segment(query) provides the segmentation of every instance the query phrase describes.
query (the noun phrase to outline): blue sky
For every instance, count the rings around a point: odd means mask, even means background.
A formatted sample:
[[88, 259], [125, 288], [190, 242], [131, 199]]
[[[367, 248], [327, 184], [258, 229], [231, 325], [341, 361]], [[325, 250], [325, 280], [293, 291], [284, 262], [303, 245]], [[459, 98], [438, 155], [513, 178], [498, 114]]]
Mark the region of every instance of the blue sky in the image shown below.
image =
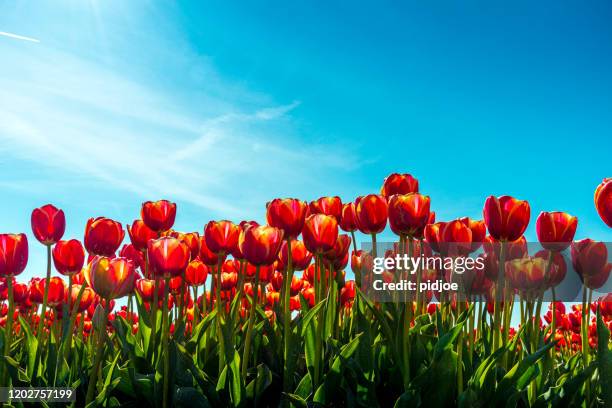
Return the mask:
[[128, 223], [138, 216], [141, 201], [166, 197], [178, 203], [177, 229], [201, 231], [209, 219], [263, 218], [265, 201], [282, 195], [311, 199], [336, 193], [346, 200], [378, 190], [384, 177], [391, 172], [408, 172], [416, 176], [441, 220], [467, 215], [480, 218], [484, 199], [491, 194], [508, 194], [531, 201], [533, 218], [526, 237], [535, 239], [535, 218], [541, 210], [565, 210], [579, 217], [578, 236], [612, 241], [612, 233], [594, 212], [593, 191], [605, 176], [611, 176], [612, 95], [612, 7], [609, 2], [515, 2], [505, 5], [483, 2], [238, 2], [171, 2], [45, 0], [0, 3], [0, 190], [0, 232], [27, 232], [32, 241], [27, 277], [44, 273], [44, 249], [32, 238], [29, 219], [32, 208], [51, 202], [65, 210], [68, 222], [66, 236], [81, 238], [87, 217], [103, 215]]

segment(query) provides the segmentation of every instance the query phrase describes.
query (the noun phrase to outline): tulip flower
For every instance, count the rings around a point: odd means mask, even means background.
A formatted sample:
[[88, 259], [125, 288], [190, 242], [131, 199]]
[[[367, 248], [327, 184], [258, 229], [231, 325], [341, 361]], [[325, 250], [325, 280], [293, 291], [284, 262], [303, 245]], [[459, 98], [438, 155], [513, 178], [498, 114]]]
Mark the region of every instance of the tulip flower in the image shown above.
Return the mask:
[[441, 247], [440, 243], [442, 242], [442, 238], [441, 233], [445, 227], [446, 223], [444, 222], [438, 222], [433, 224], [426, 224], [424, 231], [424, 236], [427, 243], [435, 252], [441, 253]]
[[278, 228], [266, 226], [252, 227], [242, 231], [239, 238], [239, 247], [246, 260], [252, 264], [257, 266], [266, 265], [270, 265], [274, 262], [282, 244], [283, 232]]
[[498, 241], [514, 241], [521, 237], [526, 229], [530, 218], [530, 207], [527, 201], [519, 200], [509, 196], [503, 196], [499, 197], [489, 196], [485, 202], [483, 213], [484, 215], [484, 220], [490, 235]]
[[302, 231], [308, 207], [307, 203], [298, 199], [288, 198], [282, 199], [276, 198], [267, 204], [266, 217], [268, 224], [273, 227], [281, 229], [286, 239], [292, 238], [296, 238], [300, 233]]
[[590, 289], [594, 290], [601, 287], [605, 284], [609, 277], [612, 264], [608, 262], [608, 252], [605, 243], [601, 242], [596, 242], [588, 238], [571, 243], [571, 258], [574, 269], [578, 274], [584, 285]]
[[134, 247], [140, 251], [144, 252], [147, 248], [147, 244], [149, 240], [158, 238], [158, 234], [147, 226], [142, 220], [138, 219], [133, 221], [132, 225], [126, 225], [127, 229], [131, 242]]
[[65, 230], [65, 216], [63, 210], [57, 208], [50, 203], [39, 208], [34, 209], [31, 216], [31, 223], [33, 232], [38, 241], [47, 246], [55, 243], [61, 239]]
[[341, 199], [337, 195], [332, 197], [322, 197], [310, 203], [310, 214], [323, 214], [335, 217], [338, 221], [342, 218], [343, 207]]
[[81, 242], [75, 239], [73, 239], [66, 241], [58, 241], [52, 251], [53, 260], [56, 270], [61, 274], [67, 276], [73, 275], [79, 273], [83, 267], [85, 259], [85, 254]]
[[356, 222], [359, 230], [365, 234], [376, 234], [383, 231], [387, 223], [387, 218], [388, 212], [386, 199], [383, 196], [371, 194], [370, 195], [359, 197], [355, 200], [355, 204]]
[[430, 198], [417, 193], [401, 194], [392, 195], [388, 200], [389, 223], [392, 231], [396, 234], [402, 236], [406, 236], [414, 238], [421, 238], [425, 227], [429, 219], [430, 209]]
[[470, 229], [472, 237], [472, 243], [471, 247], [470, 252], [474, 252], [479, 249], [482, 245], [485, 239], [486, 235], [486, 226], [483, 220], [474, 220], [468, 217], [458, 218], [463, 223]]
[[577, 218], [566, 213], [562, 212], [541, 212], [536, 221], [536, 230], [538, 239], [543, 247], [551, 251], [563, 251], [569, 246], [573, 239], [577, 228]]
[[419, 190], [419, 185], [418, 180], [409, 174], [403, 174], [393, 173], [385, 178], [380, 194], [389, 199], [392, 195], [399, 194], [404, 195], [402, 194], [417, 193]]
[[543, 289], [545, 282], [546, 261], [544, 259], [536, 257], [531, 258], [527, 257], [508, 261], [505, 266], [506, 275], [513, 287], [519, 290], [533, 294], [537, 293]]
[[553, 288], [558, 285], [564, 280], [567, 271], [567, 267], [565, 259], [561, 253], [556, 251], [542, 250], [537, 252], [534, 256], [540, 258], [547, 260], [551, 259], [551, 264], [548, 268], [547, 279], [546, 277], [548, 286]]
[[114, 256], [125, 236], [125, 232], [122, 227], [121, 223], [105, 217], [89, 218], [86, 225], [84, 241], [85, 247], [90, 254], [110, 257]]
[[124, 244], [119, 252], [119, 256], [125, 258], [129, 259], [134, 265], [134, 269], [141, 268], [143, 271], [145, 268], [145, 261], [143, 253], [136, 248], [133, 244]]
[[26, 234], [0, 234], [0, 277], [16, 276], [22, 273], [27, 265], [28, 257], [28, 242]]
[[[313, 256], [311, 252], [307, 250], [305, 244], [301, 241], [295, 240], [291, 242], [291, 252], [292, 266], [294, 271], [301, 271], [307, 268], [311, 261]], [[286, 270], [288, 263], [288, 245], [286, 241], [283, 241], [278, 257], [278, 262], [277, 267], [281, 270]]]
[[186, 244], [187, 244], [191, 251], [191, 255], [190, 259], [194, 259], [199, 256], [200, 252], [201, 242], [199, 232], [182, 233], [175, 231], [171, 231], [169, 235], [170, 236], [177, 238], [181, 240]]
[[204, 236], [208, 249], [217, 254], [228, 254], [238, 241], [239, 236], [241, 231], [240, 227], [231, 222], [226, 220], [220, 221], [211, 221], [205, 226]]
[[597, 212], [605, 223], [610, 227], [612, 227], [612, 178], [605, 178], [602, 182], [597, 188], [594, 195], [594, 199]]
[[88, 281], [92, 289], [103, 299], [109, 300], [123, 297], [133, 292], [137, 275], [135, 271], [134, 264], [129, 259], [119, 257], [111, 259], [103, 256], [96, 256], [92, 261], [89, 270], [89, 277]]
[[205, 284], [208, 274], [208, 268], [203, 262], [198, 259], [195, 259], [188, 264], [185, 273], [185, 279], [188, 284], [192, 286], [200, 286]]
[[355, 207], [355, 203], [351, 202], [343, 205], [342, 212], [339, 222], [340, 228], [346, 232], [353, 232], [357, 229]]
[[303, 231], [302, 232], [305, 246], [310, 252], [319, 254], [331, 250], [336, 243], [338, 235], [338, 225], [337, 220], [333, 217], [322, 214], [313, 214], [308, 217], [305, 222]]
[[176, 238], [170, 237], [162, 237], [148, 242], [148, 257], [153, 273], [157, 276], [168, 276], [168, 277], [181, 275], [189, 263], [190, 257], [190, 248], [182, 241]]
[[143, 203], [141, 209], [141, 217], [146, 226], [157, 233], [169, 230], [174, 224], [176, 213], [176, 204], [166, 200], [161, 200], [153, 202], [149, 201]]

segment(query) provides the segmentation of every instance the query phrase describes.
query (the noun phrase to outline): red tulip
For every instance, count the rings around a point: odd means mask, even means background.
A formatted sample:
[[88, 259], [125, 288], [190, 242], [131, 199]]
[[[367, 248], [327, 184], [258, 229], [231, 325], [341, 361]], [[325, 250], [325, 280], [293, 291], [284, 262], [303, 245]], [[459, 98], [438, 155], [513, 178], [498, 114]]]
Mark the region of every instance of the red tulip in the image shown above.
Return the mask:
[[145, 224], [152, 230], [158, 232], [169, 230], [174, 224], [176, 213], [176, 204], [166, 200], [160, 200], [155, 202], [147, 201], [142, 204], [141, 213], [141, 217]]
[[13, 286], [13, 298], [15, 303], [23, 306], [29, 299], [29, 292], [28, 285], [24, 283], [19, 282], [15, 282]]
[[21, 274], [24, 270], [27, 264], [28, 258], [28, 242], [25, 234], [21, 233], [22, 234], [0, 234], [0, 277], [11, 276], [15, 276]]
[[[85, 287], [81, 296], [81, 299], [78, 308], [78, 312], [83, 312], [89, 308], [93, 301], [95, 297], [95, 292], [89, 287]], [[72, 305], [76, 304], [81, 287], [81, 285], [73, 285], [70, 295], [71, 302], [69, 303]]]
[[296, 199], [291, 198], [281, 199], [277, 198], [268, 203], [266, 215], [267, 221], [270, 226], [278, 228], [282, 230], [284, 234], [284, 237], [288, 239], [297, 237], [302, 230], [305, 221], [306, 213], [308, 207], [306, 202]]
[[140, 268], [144, 270], [145, 265], [145, 261], [143, 253], [135, 248], [133, 244], [125, 244], [121, 249], [118, 256], [126, 258], [133, 262], [135, 268]]
[[254, 226], [242, 231], [239, 238], [239, 244], [240, 250], [247, 261], [254, 265], [271, 265], [275, 260], [279, 251], [283, 238], [283, 231], [278, 228], [267, 226]]
[[138, 219], [133, 222], [131, 226], [127, 224], [127, 230], [131, 241], [135, 248], [141, 251], [145, 251], [147, 247], [147, 244], [150, 239], [155, 239], [159, 236], [155, 231], [151, 230], [142, 220]]
[[544, 259], [536, 257], [533, 258], [527, 257], [509, 261], [505, 265], [505, 273], [511, 284], [515, 288], [522, 291], [538, 291], [544, 287], [545, 279], [545, 274], [547, 263]]
[[302, 232], [305, 246], [311, 253], [320, 253], [328, 251], [332, 249], [336, 243], [338, 235], [338, 227], [337, 220], [333, 217], [322, 214], [313, 214], [308, 217], [305, 222], [303, 231]]
[[419, 191], [419, 187], [418, 180], [409, 174], [402, 174], [394, 173], [385, 178], [380, 194], [385, 197], [388, 198], [396, 194], [402, 194], [416, 193]]
[[75, 239], [72, 239], [67, 241], [59, 241], [54, 247], [52, 253], [55, 267], [60, 274], [68, 276], [69, 275], [73, 275], [81, 271], [83, 267], [85, 259], [85, 254], [81, 242]]
[[187, 267], [185, 273], [185, 280], [189, 285], [194, 286], [199, 286], [205, 284], [208, 274], [208, 268], [199, 258], [190, 262]]
[[[292, 266], [294, 271], [301, 271], [307, 268], [312, 259], [312, 253], [307, 250], [303, 242], [298, 240], [291, 241]], [[281, 247], [278, 258], [278, 263], [277, 265], [278, 269], [285, 270], [287, 266], [288, 256], [287, 243], [285, 240]]]
[[579, 275], [585, 286], [591, 289], [597, 289], [603, 286], [609, 277], [612, 264], [608, 262], [608, 254], [606, 245], [602, 242], [596, 242], [588, 238], [571, 243], [571, 257], [573, 266], [575, 270]]
[[[560, 284], [566, 276], [567, 268], [566, 264], [565, 259], [561, 253], [557, 251], [553, 252], [552, 264], [550, 267], [548, 275], [546, 278], [547, 283], [550, 287], [554, 287]], [[546, 250], [541, 250], [535, 254], [535, 256], [546, 260], [548, 266], [548, 262], [550, 251]]]
[[339, 221], [339, 225], [341, 229], [347, 232], [352, 232], [357, 229], [355, 209], [355, 204], [352, 202], [343, 205], [341, 216]]
[[483, 213], [484, 215], [484, 220], [490, 235], [498, 241], [514, 241], [521, 237], [526, 229], [530, 218], [530, 207], [527, 201], [519, 200], [509, 196], [502, 196], [498, 198], [490, 195], [485, 202]]
[[332, 248], [332, 249], [328, 251], [323, 254], [326, 259], [332, 262], [338, 260], [342, 260], [348, 253], [350, 246], [351, 242], [351, 238], [346, 234], [338, 235], [336, 242]]
[[595, 192], [594, 197], [595, 204], [597, 211], [604, 222], [610, 227], [612, 227], [612, 178], [605, 178], [602, 182], [597, 188]]
[[218, 263], [219, 256], [210, 250], [207, 245], [204, 237], [202, 236], [200, 239], [200, 250], [199, 257], [206, 265], [211, 266], [216, 266]]
[[190, 248], [182, 241], [176, 238], [170, 237], [163, 237], [156, 240], [149, 241], [148, 246], [148, 256], [151, 268], [156, 276], [176, 276], [182, 274], [189, 262], [190, 258]]
[[445, 223], [443, 227], [440, 231], [440, 236], [441, 241], [438, 243], [443, 254], [447, 254], [450, 256], [466, 256], [471, 252], [472, 242], [472, 232], [468, 225], [458, 218], [456, 220]]
[[471, 252], [475, 251], [481, 247], [485, 239], [486, 235], [486, 226], [483, 220], [474, 220], [468, 217], [465, 217], [458, 219], [462, 222], [471, 230], [472, 235], [472, 239]]
[[[59, 277], [51, 277], [49, 283], [48, 299], [47, 304], [52, 307], [54, 307], [63, 302], [66, 291], [66, 283]], [[29, 286], [30, 300], [34, 303], [43, 303], [44, 292], [46, 283], [46, 279], [32, 278], [30, 281]]]
[[87, 223], [85, 231], [84, 243], [85, 247], [90, 254], [105, 256], [109, 257], [114, 256], [125, 236], [125, 232], [120, 223], [111, 219], [103, 217], [90, 218]]
[[177, 238], [181, 240], [186, 244], [187, 244], [190, 249], [191, 253], [191, 259], [194, 259], [199, 256], [201, 243], [200, 236], [198, 232], [183, 233], [175, 231], [171, 231], [170, 236]]
[[338, 220], [340, 220], [342, 215], [343, 210], [343, 206], [340, 197], [336, 196], [331, 197], [322, 197], [310, 203], [310, 214], [316, 214], [318, 213], [333, 216]]
[[31, 216], [31, 222], [33, 233], [38, 240], [45, 245], [52, 245], [61, 239], [65, 230], [65, 216], [63, 210], [57, 208], [50, 203], [39, 208], [34, 209]]
[[356, 292], [356, 288], [355, 281], [349, 279], [341, 289], [340, 292], [340, 297], [341, 303], [342, 305], [346, 305], [349, 301], [352, 301], [355, 297]]
[[228, 254], [237, 243], [241, 231], [240, 227], [231, 222], [226, 220], [220, 221], [211, 221], [205, 226], [204, 236], [207, 246], [213, 253], [222, 254]]
[[[154, 301], [155, 287], [155, 279], [143, 279], [145, 278], [136, 280], [135, 284], [135, 288], [138, 293], [141, 297], [143, 301], [148, 302]], [[165, 282], [162, 280], [158, 280], [158, 300], [163, 298], [164, 288]]]
[[441, 232], [444, 228], [446, 224], [445, 222], [438, 222], [433, 224], [428, 224], [425, 226], [424, 233], [425, 240], [434, 251], [439, 253], [441, 252], [440, 245], [441, 240], [442, 242]]
[[356, 251], [352, 251], [351, 258], [351, 268], [355, 276], [360, 276], [363, 272], [367, 273], [373, 271], [373, 259], [371, 254], [362, 250], [358, 250]]
[[392, 231], [397, 235], [421, 238], [426, 224], [428, 223], [430, 211], [430, 197], [415, 193], [400, 195], [399, 194], [391, 196], [388, 200], [388, 207], [389, 223]]
[[358, 197], [355, 201], [356, 222], [359, 230], [363, 233], [368, 234], [373, 234], [382, 232], [386, 225], [388, 212], [386, 199], [383, 196], [371, 194], [363, 197]]
[[119, 298], [133, 292], [137, 275], [133, 263], [126, 258], [117, 257], [112, 259], [102, 256], [97, 256], [92, 261], [89, 270], [89, 283], [92, 289], [102, 298], [108, 300]]
[[222, 272], [221, 275], [221, 289], [225, 291], [230, 290], [236, 287], [238, 278], [238, 274], [234, 272], [228, 273]]
[[544, 248], [553, 251], [563, 251], [569, 246], [574, 237], [577, 226], [577, 218], [566, 213], [562, 212], [541, 212], [536, 221], [536, 230], [539, 241]]

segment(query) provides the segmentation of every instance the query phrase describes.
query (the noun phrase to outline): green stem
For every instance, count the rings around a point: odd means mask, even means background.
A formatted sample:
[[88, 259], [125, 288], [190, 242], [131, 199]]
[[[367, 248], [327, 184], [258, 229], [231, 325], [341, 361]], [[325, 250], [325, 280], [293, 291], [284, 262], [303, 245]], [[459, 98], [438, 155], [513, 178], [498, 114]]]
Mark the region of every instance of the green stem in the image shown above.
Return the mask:
[[255, 318], [255, 314], [257, 306], [259, 283], [260, 267], [258, 264], [256, 267], [255, 280], [253, 288], [253, 297], [251, 302], [251, 306], [249, 312], [249, 318], [245, 340], [241, 371], [242, 375], [243, 383], [246, 383], [246, 379], [252, 339], [252, 334]]
[[[8, 303], [9, 301], [8, 309], [7, 320], [5, 324], [5, 337], [4, 352], [4, 356], [10, 356], [10, 351], [12, 339], [13, 323], [14, 308], [13, 289], [13, 276], [9, 274], [6, 278], [8, 289]], [[5, 384], [9, 384], [10, 378], [8, 367], [8, 362], [5, 366], [5, 371], [6, 375]]]
[[291, 241], [291, 236], [287, 240], [287, 264], [286, 273], [284, 279], [284, 284], [282, 289], [283, 301], [283, 315], [284, 337], [284, 359], [283, 382], [283, 388], [284, 392], [289, 393], [291, 390], [291, 373], [289, 370], [289, 356], [291, 332], [290, 295], [293, 272], [292, 258]]
[[165, 275], [164, 296], [162, 322], [163, 330], [162, 339], [163, 343], [162, 343], [164, 358], [164, 367], [163, 390], [163, 399], [162, 404], [164, 408], [168, 407], [169, 384], [168, 380], [169, 380], [170, 357], [168, 349], [169, 339], [169, 329], [170, 325], [168, 313], [168, 304], [170, 280], [169, 275]]
[[494, 305], [493, 334], [493, 351], [496, 351], [500, 346], [502, 310], [502, 294], [505, 288], [504, 281], [505, 253], [505, 247], [506, 243], [502, 240], [501, 245], [499, 258], [497, 288], [496, 286]]
[[100, 365], [102, 361], [105, 349], [105, 343], [106, 327], [108, 319], [108, 315], [110, 314], [110, 301], [111, 300], [107, 299], [101, 325], [99, 328], [98, 346], [89, 379], [88, 387], [86, 397], [86, 406], [93, 400], [96, 387], [98, 373]]

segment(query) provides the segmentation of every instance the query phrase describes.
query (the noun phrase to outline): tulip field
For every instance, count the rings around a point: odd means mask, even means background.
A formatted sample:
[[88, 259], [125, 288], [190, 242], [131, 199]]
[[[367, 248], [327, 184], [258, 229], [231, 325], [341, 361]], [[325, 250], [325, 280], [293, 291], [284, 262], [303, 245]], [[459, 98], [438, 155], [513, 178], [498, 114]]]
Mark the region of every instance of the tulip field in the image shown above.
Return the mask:
[[[12, 388], [70, 388], [77, 399], [70, 402], [9, 402], [7, 406], [144, 407], [449, 407], [612, 407], [612, 294], [608, 293], [611, 266], [607, 244], [592, 237], [575, 237], [578, 219], [564, 212], [543, 212], [533, 221], [528, 202], [507, 196], [486, 198], [482, 221], [465, 217], [437, 223], [429, 196], [420, 193], [417, 179], [408, 174], [392, 174], [385, 179], [379, 192], [343, 203], [339, 197], [323, 197], [310, 203], [292, 198], [270, 200], [262, 209], [266, 222], [219, 220], [193, 226], [193, 231], [173, 230], [178, 205], [167, 200], [149, 201], [134, 209], [134, 221], [94, 217], [85, 224], [83, 237], [63, 236], [71, 217], [50, 203], [31, 211], [32, 240], [23, 233], [0, 233], [0, 386]], [[375, 280], [381, 285], [401, 278], [418, 284], [463, 282], [465, 291], [455, 294], [431, 287], [412, 293], [395, 291], [384, 300], [372, 294]], [[411, 272], [386, 266], [372, 273], [378, 257], [408, 256], [451, 259], [455, 266], [430, 267], [423, 263]], [[594, 191], [594, 207], [604, 223], [612, 227], [612, 178], [606, 178]], [[21, 278], [31, 253], [47, 254], [47, 271], [35, 271], [28, 282]], [[570, 276], [578, 281], [577, 300], [563, 298], [559, 289]], [[536, 228], [539, 250], [533, 252], [523, 236], [530, 226]], [[464, 273], [457, 268], [470, 256], [478, 261], [476, 270]], [[397, 237], [384, 248], [378, 240], [387, 228]]]

